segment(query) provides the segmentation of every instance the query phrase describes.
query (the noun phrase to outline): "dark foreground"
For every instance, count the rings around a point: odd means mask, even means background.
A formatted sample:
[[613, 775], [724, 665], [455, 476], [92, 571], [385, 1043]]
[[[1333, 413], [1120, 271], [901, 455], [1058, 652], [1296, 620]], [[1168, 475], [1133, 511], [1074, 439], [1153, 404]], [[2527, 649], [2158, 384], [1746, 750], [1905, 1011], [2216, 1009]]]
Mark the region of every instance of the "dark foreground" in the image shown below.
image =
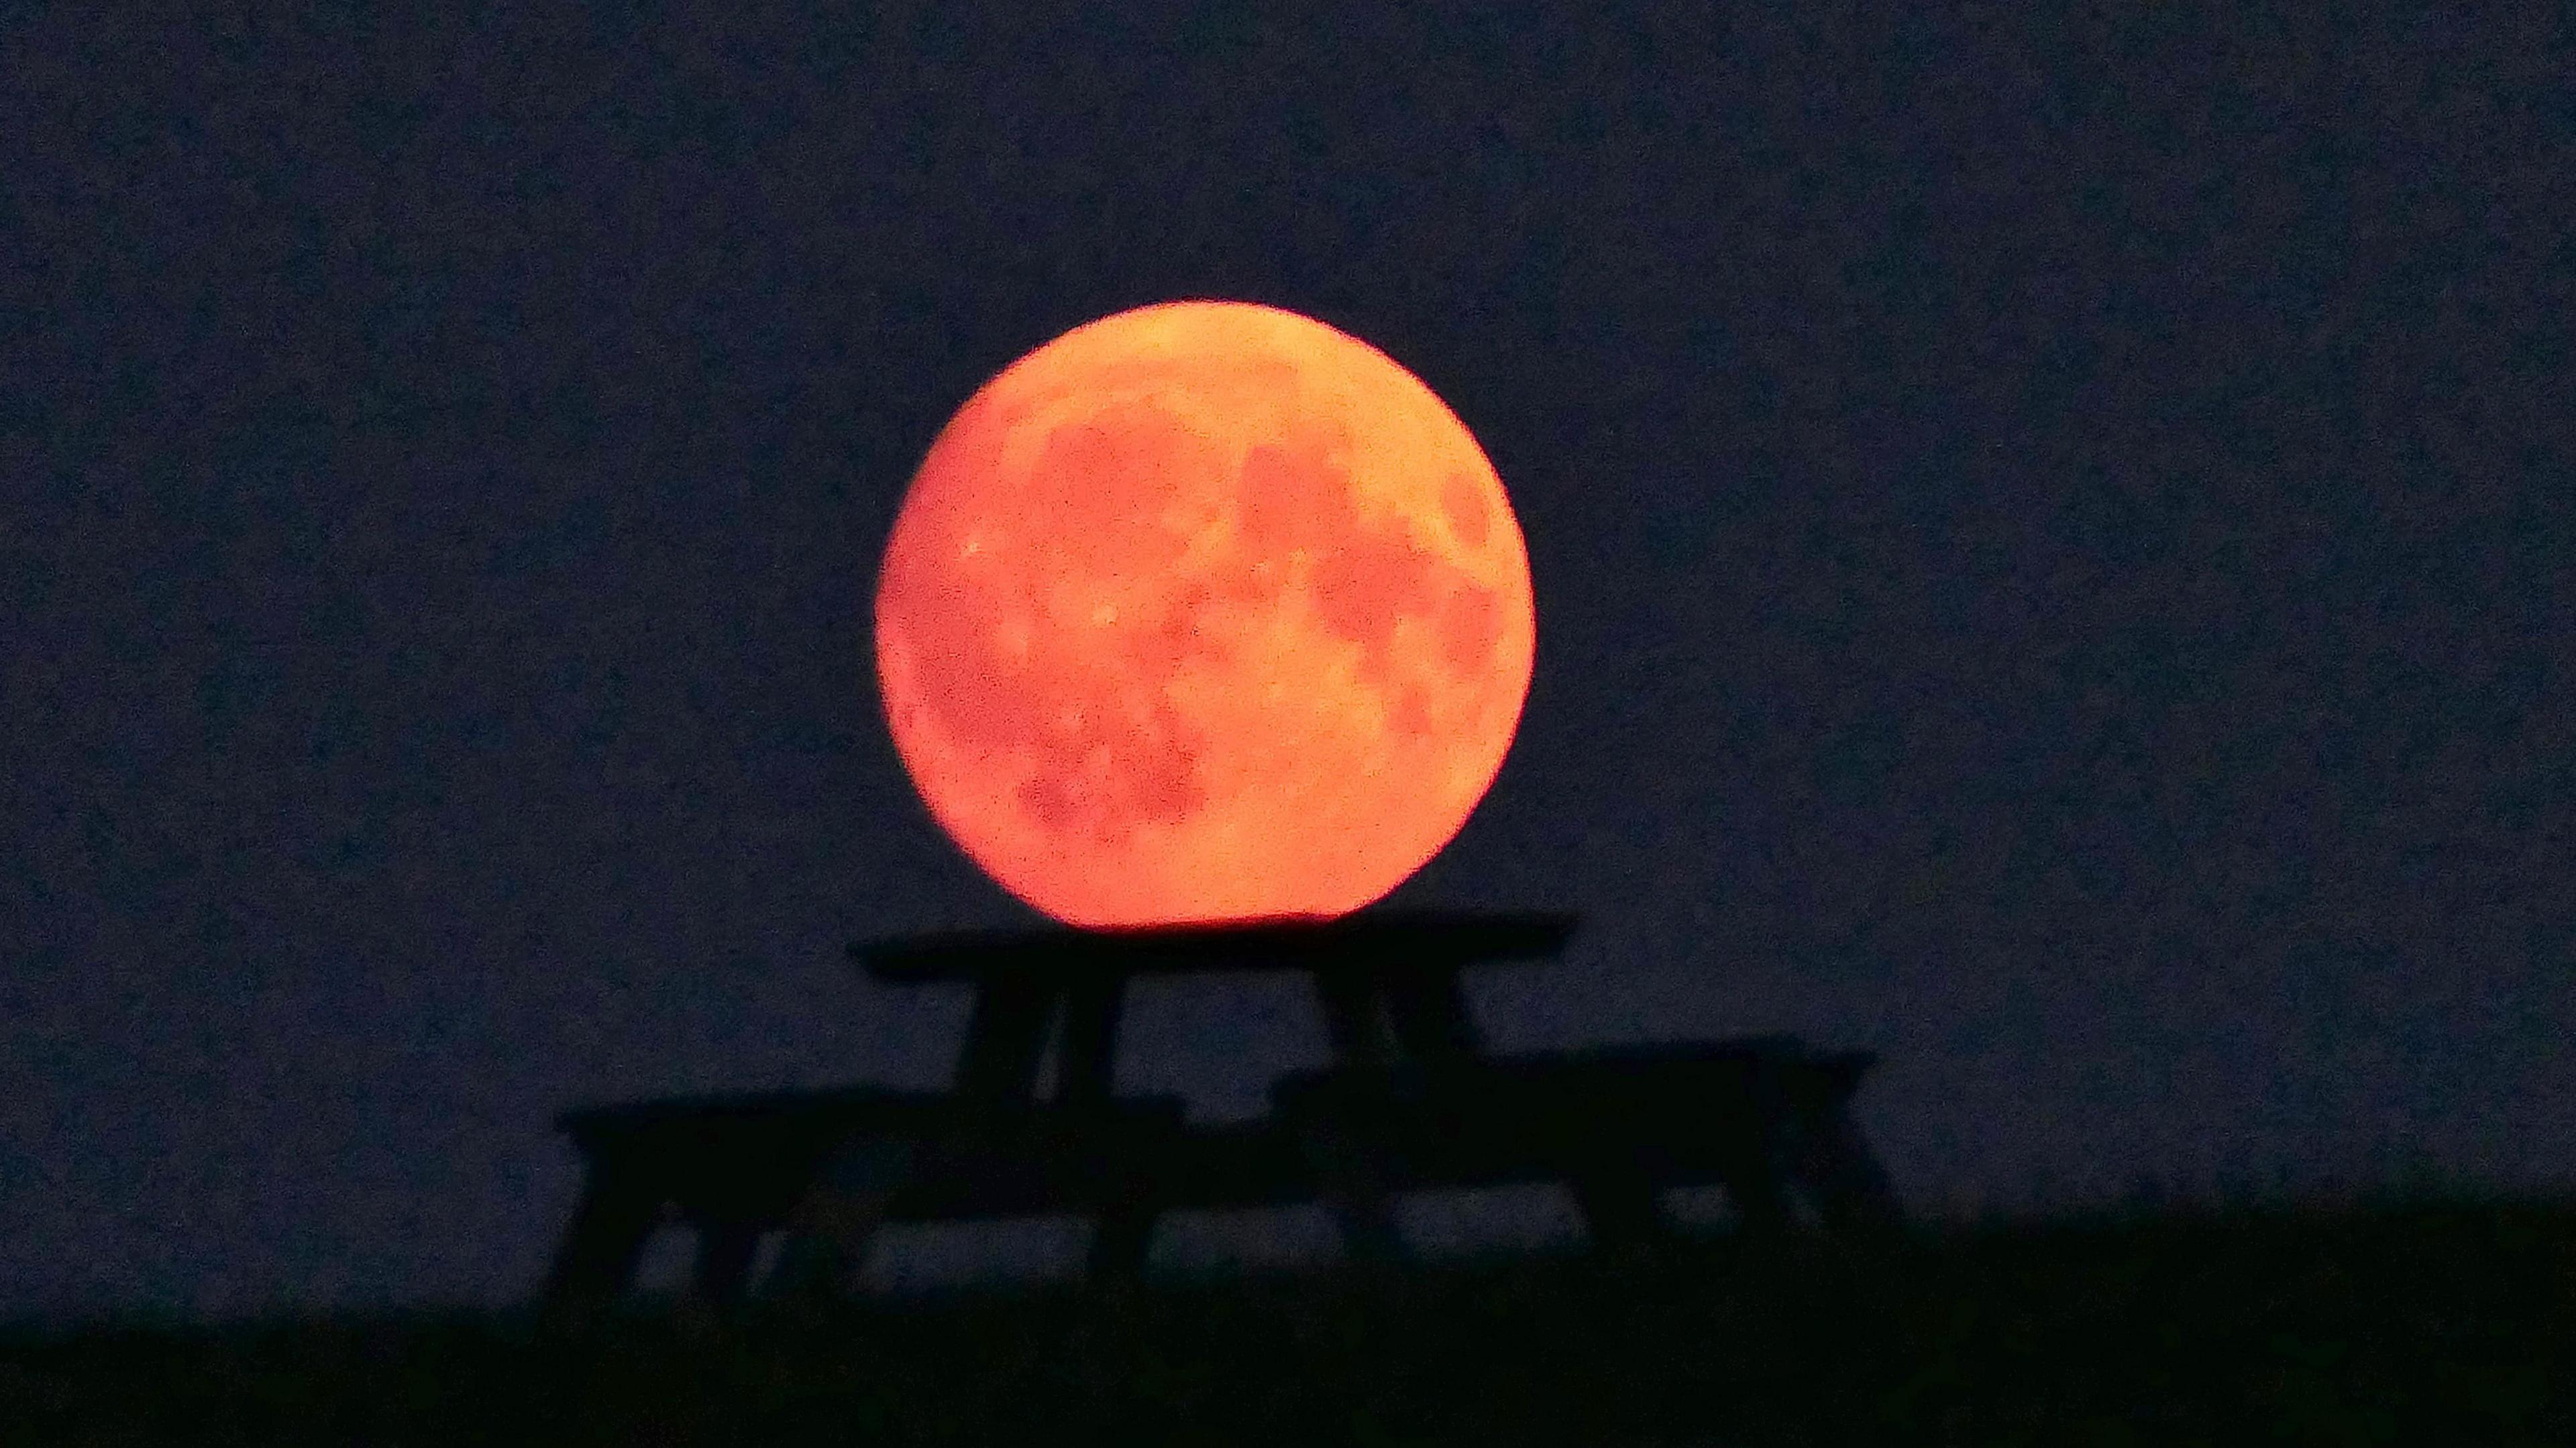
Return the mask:
[[0, 1338], [0, 1444], [213, 1442], [255, 1444], [1103, 1443], [1567, 1445], [1885, 1443], [2576, 1443], [2576, 1205], [2453, 1204], [2219, 1217], [2069, 1222], [1846, 1245], [1709, 1240], [1651, 1259], [1540, 1258], [1431, 1267], [1376, 1281], [1345, 1275], [1164, 1283], [1122, 1299], [1065, 1289], [847, 1308], [815, 1321], [755, 1316], [715, 1326], [633, 1316], [553, 1337], [516, 1318], [460, 1316]]

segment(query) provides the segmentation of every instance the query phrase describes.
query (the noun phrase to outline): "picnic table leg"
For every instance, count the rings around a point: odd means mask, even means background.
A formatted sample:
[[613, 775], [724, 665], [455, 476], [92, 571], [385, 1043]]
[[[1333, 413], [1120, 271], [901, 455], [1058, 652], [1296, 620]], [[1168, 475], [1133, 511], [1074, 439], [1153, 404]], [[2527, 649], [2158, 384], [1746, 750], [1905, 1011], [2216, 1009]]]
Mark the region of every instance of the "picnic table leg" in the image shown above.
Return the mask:
[[1726, 1142], [1721, 1179], [1744, 1230], [1760, 1234], [1782, 1230], [1791, 1224], [1784, 1169], [1789, 1137], [1796, 1127], [1773, 1061], [1764, 1059], [1753, 1062], [1748, 1077], [1749, 1118], [1733, 1123]]
[[1791, 1218], [1779, 1174], [1768, 1159], [1756, 1150], [1739, 1153], [1720, 1179], [1745, 1231], [1772, 1232], [1789, 1226]]
[[698, 1225], [699, 1239], [691, 1294], [698, 1302], [710, 1306], [730, 1305], [740, 1299], [759, 1244], [761, 1229], [755, 1224], [730, 1220], [702, 1222]]
[[1373, 1264], [1394, 1264], [1404, 1261], [1408, 1255], [1395, 1219], [1380, 1149], [1344, 1111], [1328, 1109], [1308, 1117], [1299, 1127], [1301, 1142], [1324, 1197], [1336, 1218], [1346, 1253], [1352, 1260]]
[[1894, 1222], [1902, 1215], [1889, 1179], [1850, 1115], [1847, 1098], [1858, 1072], [1854, 1071], [1811, 1111], [1799, 1142], [1798, 1171], [1826, 1228], [1839, 1231]]
[[1113, 1096], [1117, 1039], [1124, 984], [1121, 977], [1107, 976], [1078, 983], [1067, 991], [1064, 1008], [1063, 1045], [1056, 1099], [1066, 1102], [1105, 1102]]
[[1116, 1204], [1098, 1216], [1088, 1258], [1088, 1272], [1094, 1281], [1135, 1279], [1143, 1274], [1158, 1213], [1151, 1203], [1136, 1201]]
[[549, 1274], [543, 1298], [549, 1310], [614, 1300], [627, 1290], [660, 1215], [663, 1200], [632, 1173], [595, 1159], [590, 1165], [584, 1191]]
[[1838, 1110], [1833, 1116], [1821, 1156], [1819, 1179], [1819, 1210], [1828, 1225], [1838, 1230], [1888, 1224], [1903, 1215], [1887, 1176], [1846, 1114]]
[[1666, 1237], [1668, 1225], [1661, 1208], [1655, 1183], [1641, 1172], [1598, 1167], [1575, 1179], [1570, 1185], [1594, 1243], [1604, 1247], [1621, 1248], [1649, 1245]]
[[1387, 1195], [1372, 1183], [1346, 1180], [1332, 1193], [1333, 1209], [1346, 1254], [1357, 1262], [1386, 1265], [1401, 1264], [1409, 1256]]
[[1411, 969], [1393, 974], [1382, 985], [1388, 1019], [1398, 1044], [1419, 1061], [1455, 1062], [1471, 1059], [1482, 1048], [1456, 970]]
[[[1347, 1068], [1381, 1066], [1396, 1060], [1398, 1046], [1471, 1049], [1473, 1036], [1455, 988], [1454, 974], [1445, 980], [1414, 980], [1401, 1008], [1407, 1042], [1397, 1039], [1397, 1010], [1381, 972], [1365, 967], [1317, 969], [1313, 981], [1336, 1063]], [[1330, 1100], [1299, 1129], [1306, 1153], [1338, 1222], [1346, 1253], [1355, 1260], [1375, 1264], [1401, 1263], [1407, 1255], [1385, 1186], [1386, 1174], [1381, 1150], [1345, 1103]]]
[[904, 1139], [867, 1138], [844, 1145], [823, 1163], [817, 1177], [791, 1209], [785, 1243], [764, 1294], [805, 1302], [827, 1301], [853, 1292], [877, 1232], [885, 1220], [896, 1191], [910, 1179], [918, 1148]]
[[1394, 1058], [1394, 1043], [1382, 981], [1365, 969], [1329, 968], [1316, 971], [1313, 980], [1335, 1061], [1344, 1066], [1382, 1064]]
[[954, 1080], [958, 1094], [984, 1100], [1026, 1101], [1033, 1097], [1048, 1028], [1061, 992], [1053, 982], [1007, 977], [988, 980], [979, 988], [970, 1016], [967, 1037]]
[[802, 1200], [791, 1218], [778, 1262], [764, 1290], [764, 1296], [819, 1303], [849, 1295], [865, 1267], [875, 1234], [884, 1219], [888, 1193], [848, 1193], [820, 1188]]

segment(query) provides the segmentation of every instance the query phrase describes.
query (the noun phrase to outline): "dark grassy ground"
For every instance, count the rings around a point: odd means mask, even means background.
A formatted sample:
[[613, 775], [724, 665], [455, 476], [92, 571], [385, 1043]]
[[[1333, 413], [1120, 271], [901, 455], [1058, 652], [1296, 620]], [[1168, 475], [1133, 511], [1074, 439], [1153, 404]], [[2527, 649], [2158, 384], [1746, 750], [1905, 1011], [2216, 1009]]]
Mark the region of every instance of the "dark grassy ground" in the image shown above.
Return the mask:
[[1374, 1444], [2237, 1443], [2576, 1444], [2576, 1205], [2449, 1201], [2325, 1211], [2067, 1221], [1853, 1243], [1704, 1241], [1652, 1258], [1559, 1257], [1451, 1264], [1373, 1280], [1345, 1273], [1155, 1284], [1124, 1298], [1057, 1288], [850, 1307], [821, 1320], [755, 1316], [713, 1326], [631, 1315], [558, 1337], [511, 1316], [446, 1316], [0, 1336], [0, 1444], [97, 1443], [1040, 1443]]

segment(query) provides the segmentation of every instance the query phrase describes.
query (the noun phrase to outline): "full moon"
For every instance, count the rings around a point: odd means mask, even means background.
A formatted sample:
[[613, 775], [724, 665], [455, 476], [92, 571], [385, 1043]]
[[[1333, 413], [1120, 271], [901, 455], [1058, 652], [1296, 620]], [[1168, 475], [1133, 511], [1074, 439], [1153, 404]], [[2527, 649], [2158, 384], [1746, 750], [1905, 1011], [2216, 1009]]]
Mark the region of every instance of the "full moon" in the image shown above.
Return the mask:
[[888, 726], [902, 761], [934, 818], [976, 864], [1016, 897], [1063, 923], [1102, 929], [1347, 913], [1384, 896], [1452, 840], [1496, 776], [1519, 722], [1532, 672], [1535, 616], [1524, 541], [1499, 476], [1466, 426], [1424, 383], [1375, 347], [1309, 317], [1247, 302], [1181, 301], [1125, 311], [1075, 328], [1016, 361], [973, 394], [937, 436], [911, 482], [885, 551], [875, 602], [875, 660]]

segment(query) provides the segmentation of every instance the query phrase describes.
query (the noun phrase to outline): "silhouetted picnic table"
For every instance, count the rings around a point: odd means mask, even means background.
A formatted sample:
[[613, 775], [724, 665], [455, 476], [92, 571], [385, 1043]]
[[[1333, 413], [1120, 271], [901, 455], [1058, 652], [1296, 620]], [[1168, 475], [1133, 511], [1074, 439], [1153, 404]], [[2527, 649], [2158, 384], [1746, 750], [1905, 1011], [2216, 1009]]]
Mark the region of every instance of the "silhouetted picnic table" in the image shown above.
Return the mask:
[[[1554, 958], [1576, 925], [1570, 914], [1362, 913], [1344, 918], [1121, 932], [969, 932], [851, 946], [873, 979], [898, 984], [970, 983], [975, 1001], [953, 1081], [945, 1092], [875, 1087], [669, 1099], [568, 1112], [559, 1121], [585, 1157], [585, 1190], [547, 1285], [549, 1303], [611, 1298], [626, 1290], [652, 1231], [676, 1217], [699, 1234], [694, 1292], [715, 1302], [740, 1295], [764, 1233], [786, 1233], [776, 1289], [843, 1291], [880, 1223], [1077, 1213], [1096, 1221], [1090, 1269], [1102, 1277], [1141, 1271], [1156, 1220], [1167, 1211], [1326, 1202], [1353, 1255], [1382, 1260], [1403, 1255], [1389, 1200], [1400, 1192], [1553, 1180], [1570, 1186], [1596, 1241], [1648, 1241], [1670, 1230], [1658, 1197], [1669, 1186], [1723, 1184], [1748, 1227], [1786, 1223], [1798, 1198], [1829, 1228], [1894, 1217], [1894, 1199], [1845, 1108], [1872, 1055], [1815, 1051], [1788, 1035], [1498, 1055], [1486, 1050], [1464, 1004], [1460, 974], [1471, 965]], [[1113, 1066], [1127, 984], [1140, 974], [1304, 971], [1326, 1022], [1332, 1061], [1274, 1082], [1269, 1116], [1246, 1122], [1191, 1123], [1178, 1096], [1117, 1096]], [[1060, 1066], [1051, 1093], [1037, 1080], [1051, 1040]]]

